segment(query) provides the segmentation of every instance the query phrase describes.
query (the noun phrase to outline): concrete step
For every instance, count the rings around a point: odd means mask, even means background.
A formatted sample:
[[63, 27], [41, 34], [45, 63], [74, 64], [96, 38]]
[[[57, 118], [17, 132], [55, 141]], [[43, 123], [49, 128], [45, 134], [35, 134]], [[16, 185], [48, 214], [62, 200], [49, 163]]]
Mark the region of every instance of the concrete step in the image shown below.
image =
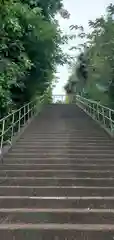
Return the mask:
[[[37, 157], [31, 158], [33, 157], [28, 158], [18, 157], [11, 157], [9, 158], [8, 156], [4, 158], [4, 165], [6, 164], [10, 165], [11, 164], [15, 165], [16, 164], [20, 164], [20, 165], [24, 164], [29, 165], [39, 164], [43, 165], [52, 164], [50, 165], [61, 164], [68, 165], [70, 164], [75, 165], [75, 164], [81, 167], [81, 166], [85, 166], [87, 164], [89, 170], [89, 164], [91, 167], [93, 163], [95, 165], [99, 166], [98, 165], [102, 166], [106, 166], [106, 165], [110, 167], [112, 165], [113, 167], [114, 163], [114, 158], [103, 158], [98, 159], [94, 158], [88, 159], [87, 157], [83, 158], [75, 158], [69, 159], [68, 157], [66, 158], [54, 158], [52, 157], [48, 158], [47, 156], [47, 159], [42, 157], [42, 158]], [[1, 166], [1, 170], [3, 165], [3, 163]]]
[[56, 170], [56, 168], [53, 169], [33, 170], [25, 170], [27, 169], [21, 170], [15, 170], [17, 169], [11, 170], [0, 170], [0, 177], [6, 177], [4, 176], [11, 177], [44, 177], [48, 177], [57, 178], [55, 177], [62, 178], [73, 178], [73, 177], [77, 178], [77, 182], [80, 177], [81, 180], [81, 178], [85, 180], [86, 182], [87, 178], [90, 178], [90, 180], [97, 178], [96, 182], [97, 180], [98, 182], [100, 178], [101, 182], [102, 182], [102, 180], [110, 181], [114, 181], [114, 171], [110, 170], [75, 170]]
[[42, 139], [38, 138], [37, 140], [35, 139], [32, 140], [31, 138], [27, 138], [27, 139], [24, 138], [18, 141], [18, 144], [23, 145], [23, 144], [27, 145], [27, 144], [29, 145], [34, 143], [35, 145], [38, 144], [36, 145], [40, 144], [38, 145], [45, 144], [63, 144], [67, 145], [65, 144], [71, 144], [69, 145], [75, 144], [75, 146], [78, 144], [83, 144], [83, 146], [86, 142], [86, 144], [95, 145], [99, 145], [99, 144], [103, 145], [107, 145], [107, 144], [112, 146], [113, 144], [114, 143], [110, 140], [106, 139], [97, 140], [99, 139], [91, 139], [89, 140], [88, 138], [84, 139], [83, 138], [81, 139], [72, 139], [72, 137], [67, 138], [69, 139], [64, 138], [66, 139]]
[[60, 208], [75, 208], [79, 209], [83, 208], [90, 209], [113, 209], [114, 203], [114, 196], [81, 196], [83, 197], [77, 196], [33, 196], [0, 196], [0, 204], [1, 208], [12, 208], [10, 209], [19, 208], [29, 208], [33, 209], [38, 208], [53, 208], [51, 209]]
[[30, 134], [30, 132], [27, 133], [27, 131], [24, 135], [24, 138], [22, 135], [21, 139], [25, 138], [29, 137], [28, 136], [32, 138], [36, 138], [40, 137], [41, 139], [41, 137], [46, 139], [47, 138], [53, 137], [53, 138], [57, 137], [55, 138], [64, 138], [64, 137], [66, 138], [72, 135], [72, 138], [75, 138], [79, 136], [80, 138], [84, 138], [82, 137], [86, 138], [88, 135], [88, 138], [93, 138], [97, 139], [98, 138], [102, 139], [105, 137], [100, 133], [96, 133], [98, 132], [90, 131], [88, 128], [88, 132], [84, 133], [84, 131], [71, 131], [67, 133], [67, 132], [62, 133], [62, 131], [59, 133], [56, 132], [52, 133], [51, 134], [50, 130], [46, 133], [41, 133], [37, 131], [37, 126], [36, 129], [36, 134], [35, 132], [34, 134], [32, 129]]
[[88, 154], [103, 154], [104, 156], [104, 154], [108, 155], [106, 154], [112, 155], [112, 153], [114, 157], [114, 150], [112, 149], [99, 149], [95, 148], [97, 149], [93, 149], [85, 148], [87, 149], [83, 148], [85, 149], [81, 148], [83, 149], [74, 148], [70, 149], [66, 147], [67, 148], [60, 148], [56, 149], [52, 147], [51, 149], [46, 148], [42, 149], [43, 148], [37, 149], [39, 148], [31, 149], [32, 148], [28, 149], [23, 149], [25, 148], [21, 149], [22, 148], [16, 149], [12, 149], [11, 154], [15, 154], [14, 153], [18, 154], [22, 153], [23, 154], [32, 154], [33, 152], [33, 155], [38, 154], [43, 155], [44, 153], [46, 154], [50, 154], [51, 151], [51, 154], [55, 154], [55, 155], [60, 153], [64, 154], [64, 152], [69, 154], [76, 154], [76, 155], [81, 153], [85, 153], [85, 155]]
[[[91, 130], [88, 130], [88, 132], [76, 131], [72, 131], [67, 133], [66, 131], [66, 133], [62, 133], [62, 131], [58, 133], [56, 132], [52, 133], [49, 131], [45, 133], [40, 132], [37, 130], [36, 129], [36, 133], [33, 133], [32, 131], [25, 134], [24, 133], [24, 138], [27, 138], [29, 136], [31, 138], [39, 138], [37, 137], [46, 138], [55, 138], [56, 135], [56, 138], [64, 138], [64, 137], [66, 138], [70, 136], [71, 134], [73, 138], [75, 138], [79, 136], [80, 138], [82, 137], [87, 138], [85, 137], [93, 138], [94, 135], [96, 139], [97, 138], [101, 138], [100, 139], [104, 137], [101, 133], [95, 132]], [[23, 138], [22, 136], [21, 138]]]
[[[5, 209], [0, 209], [0, 224], [19, 224], [17, 223], [24, 224], [31, 224], [29, 223], [36, 224], [50, 224], [48, 223], [57, 224], [86, 224], [97, 224], [97, 227], [99, 223], [100, 225], [105, 224], [112, 224], [114, 223], [114, 209], [102, 209], [104, 210], [96, 209], [90, 209], [92, 210], [86, 209], [53, 209], [49, 208], [51, 209]], [[113, 224], [113, 229], [114, 229], [114, 225]]]
[[35, 170], [1, 170], [0, 173], [0, 177], [6, 177], [4, 176], [11, 177], [53, 177], [60, 177], [58, 178], [67, 177], [86, 178], [99, 178], [106, 178], [106, 180], [110, 179], [110, 178], [114, 179], [114, 170], [80, 170], [55, 170], [55, 168], [50, 170], [51, 169]]
[[110, 144], [110, 140], [104, 140], [103, 136], [102, 138], [94, 138], [94, 136], [90, 138], [91, 137], [80, 137], [78, 136], [74, 138], [72, 138], [72, 135], [70, 136], [66, 138], [66, 137], [60, 138], [58, 137], [57, 139], [55, 135], [55, 138], [45, 138], [38, 136], [37, 138], [33, 138], [29, 136], [26, 138], [21, 139], [21, 143], [27, 143], [29, 144], [34, 142], [37, 143], [45, 143], [49, 142], [50, 143], [55, 143], [56, 141], [57, 145], [59, 143], [69, 143], [70, 141], [70, 145], [72, 143], [83, 143], [81, 144], [88, 143], [97, 143], [95, 142], [102, 144], [108, 144], [106, 143]]
[[103, 187], [105, 186], [107, 187], [114, 186], [114, 178], [85, 178], [67, 177], [62, 177], [64, 176], [60, 177], [62, 178], [53, 176], [49, 177], [25, 177], [25, 174], [24, 177], [22, 175], [18, 176], [16, 175], [18, 174], [14, 173], [9, 175], [15, 175], [15, 177], [0, 177], [0, 183], [1, 185], [5, 185], [7, 184], [8, 186], [11, 185], [32, 186], [51, 186], [53, 183], [53, 186], [90, 186], [99, 186]]
[[103, 162], [102, 164], [98, 163], [99, 164], [93, 163], [94, 164], [80, 163], [81, 164], [76, 163], [72, 164], [70, 161], [63, 164], [56, 163], [52, 162], [52, 164], [46, 164], [46, 160], [43, 165], [43, 160], [41, 164], [22, 164], [24, 163], [16, 164], [17, 163], [11, 164], [5, 164], [5, 163], [0, 166], [0, 170], [26, 170], [24, 171], [33, 170], [52, 170], [56, 171], [61, 170], [59, 171], [65, 170], [70, 171], [72, 170], [77, 172], [75, 173], [82, 173], [80, 172], [91, 173], [97, 173], [98, 171], [98, 176], [101, 173], [105, 173], [107, 174], [108, 172], [113, 174], [114, 172], [114, 164], [108, 164]]
[[30, 239], [37, 240], [54, 240], [52, 239], [59, 240], [67, 239], [70, 240], [74, 239], [83, 240], [85, 239], [90, 240], [113, 240], [114, 232], [113, 226], [111, 225], [94, 225], [88, 224], [90, 225], [76, 224], [71, 224], [73, 225], [67, 224], [39, 224], [23, 224], [1, 224], [0, 231], [0, 235], [2, 240], [7, 240], [5, 239], [12, 240], [14, 239], [19, 240], [32, 240]]
[[20, 144], [16, 147], [13, 149], [12, 150], [16, 152], [20, 150], [22, 151], [27, 150], [32, 151], [30, 150], [35, 151], [44, 150], [48, 151], [55, 150], [53, 151], [58, 150], [65, 150], [67, 149], [69, 151], [86, 150], [86, 151], [88, 150], [93, 151], [91, 150], [96, 150], [100, 151], [105, 150], [106, 152], [106, 150], [110, 151], [108, 150], [113, 150], [114, 145], [113, 147], [113, 145], [102, 146], [104, 145], [99, 146], [101, 145], [98, 146], [94, 144], [95, 145], [83, 144], [85, 145], [81, 144], [73, 144], [75, 145], [66, 144], [62, 145], [64, 144], [59, 145], [55, 144], [56, 145], [52, 144], [37, 144], [31, 143], [31, 145], [29, 144], [30, 145], [25, 144], [20, 145]]
[[[40, 133], [41, 134], [48, 134], [46, 133], [55, 134], [66, 134], [66, 135], [70, 133], [74, 133], [81, 132], [88, 133], [88, 131], [89, 130], [85, 129], [84, 130], [80, 128], [81, 129], [77, 129], [76, 126], [72, 126], [72, 127], [70, 130], [69, 128], [67, 132], [64, 130], [66, 129], [61, 126], [60, 127], [58, 130], [54, 129], [50, 126], [49, 125], [49, 124], [44, 121], [43, 120], [43, 124], [41, 120], [40, 125], [41, 126], [37, 126], [37, 130], [35, 125], [35, 127], [34, 126], [30, 126], [32, 127], [28, 129], [29, 130], [24, 133], [26, 134], [30, 133], [33, 134], [37, 134], [36, 132]], [[94, 128], [90, 126], [90, 131], [94, 132], [92, 133], [98, 133], [99, 135], [99, 130], [97, 129], [92, 129]], [[67, 123], [69, 122], [66, 119]], [[36, 123], [37, 125], [37, 121], [36, 119]], [[35, 124], [35, 122], [33, 123]], [[45, 122], [45, 126], [44, 124]], [[36, 130], [38, 131], [35, 131]]]
[[17, 196], [53, 196], [57, 197], [56, 196], [62, 197], [61, 196], [83, 196], [114, 196], [114, 187], [103, 187], [87, 186], [89, 187], [81, 186], [83, 187], [79, 186], [42, 186], [22, 186], [20, 185], [8, 186], [4, 184], [1, 186], [0, 184], [0, 196], [14, 196], [14, 192], [16, 197]]
[[0, 235], [2, 240], [7, 240], [5, 239], [12, 240], [14, 239], [19, 240], [32, 240], [30, 239], [37, 240], [54, 240], [52, 239], [59, 240], [64, 240], [62, 239], [69, 240], [77, 239], [80, 240], [107, 240], [113, 240], [114, 234], [114, 232], [113, 225], [105, 225], [107, 224], [101, 225], [94, 225], [88, 224], [90, 225], [76, 224], [49, 224], [21, 224], [17, 223], [19, 224], [1, 224], [0, 227]]
[[87, 137], [87, 134], [85, 137], [82, 133], [82, 136], [79, 132], [79, 134], [75, 134], [73, 137], [72, 133], [70, 133], [66, 135], [65, 134], [63, 135], [59, 135], [57, 136], [56, 134], [52, 135], [51, 134], [49, 135], [44, 135], [37, 133], [37, 135], [35, 136], [30, 136], [30, 134], [26, 135], [24, 135], [19, 139], [23, 141], [23, 140], [27, 140], [27, 141], [31, 139], [36, 140], [38, 140], [38, 142], [41, 138], [41, 141], [44, 140], [42, 141], [50, 139], [51, 140], [60, 140], [58, 139], [62, 140], [66, 139], [67, 141], [70, 137], [74, 142], [74, 140], [76, 141], [80, 140], [78, 141], [84, 140], [86, 143], [86, 138], [89, 141], [98, 141], [96, 140], [102, 141], [106, 141], [111, 142], [111, 139], [106, 136], [107, 137], [101, 136], [103, 135], [99, 136], [95, 136], [94, 138], [94, 134], [92, 134]]
[[21, 152], [21, 151], [17, 153], [11, 152], [9, 152], [8, 156], [9, 158], [14, 157], [16, 158], [19, 157], [29, 158], [33, 157], [31, 158], [37, 157], [42, 158], [42, 157], [47, 159], [47, 157], [50, 158], [50, 157], [57, 158], [55, 157], [63, 159], [61, 158], [69, 158], [69, 160], [73, 158], [75, 159], [78, 158], [106, 158], [108, 159], [113, 158], [114, 160], [114, 153], [99, 153], [96, 151], [92, 153], [85, 153], [80, 151], [80, 153], [74, 152], [76, 153], [68, 153], [66, 152], [62, 153], [64, 152], [60, 153], [58, 150], [58, 153], [53, 153], [49, 152], [48, 155], [46, 152], [38, 153], [40, 152], [36, 153], [32, 152], [33, 153], [29, 152], [31, 153], [25, 152]]
[[71, 139], [72, 139], [71, 142], [86, 142], [86, 138], [88, 142], [94, 141], [93, 142], [97, 141], [100, 142], [98, 141], [103, 142], [101, 141], [105, 142], [103, 141], [108, 142], [110, 142], [110, 139], [108, 140], [109, 139], [105, 140], [106, 139], [102, 136], [95, 136], [94, 138], [94, 134], [89, 135], [77, 134], [77, 135], [75, 134], [74, 136], [71, 134], [60, 136], [55, 135], [57, 134], [53, 135], [45, 135], [45, 136], [37, 134], [36, 136], [31, 136], [29, 133], [28, 136], [21, 137], [22, 142], [25, 141], [30, 142], [31, 139], [31, 142], [36, 142], [34, 141], [38, 142], [37, 141], [39, 142], [41, 139], [41, 142], [46, 141], [52, 142], [53, 141], [64, 141], [65, 139], [65, 143], [67, 140], [67, 142]]
[[[113, 150], [113, 145], [108, 144], [110, 145], [109, 146], [106, 144], [107, 145], [105, 149], [105, 143], [104, 146], [99, 144], [99, 146], [95, 145], [96, 144], [92, 145], [93, 144], [89, 145], [89, 143], [86, 145], [82, 144], [84, 143], [76, 144], [74, 146], [71, 144], [69, 145], [64, 143], [64, 148], [62, 145], [63, 143], [61, 143], [61, 147], [60, 145], [59, 147], [57, 143], [55, 143], [51, 144], [51, 142], [48, 146], [47, 143], [43, 143], [41, 144], [33, 142], [32, 141], [30, 146], [30, 144], [23, 143], [22, 145], [20, 144], [14, 148], [13, 147], [12, 151], [15, 150], [16, 152], [21, 150], [24, 151], [29, 149], [30, 150], [39, 151], [43, 152], [41, 151], [58, 151], [60, 150], [61, 152], [66, 150], [68, 151], [72, 151], [70, 152], [75, 151], [73, 152], [78, 151], [83, 151], [81, 150], [89, 151], [87, 150], [94, 151], [98, 151], [99, 154], [99, 151], [103, 151], [104, 150], [108, 152], [111, 151], [113, 152], [114, 148]], [[56, 146], [57, 145], [57, 148]]]
[[54, 135], [55, 137], [55, 133], [58, 137], [59, 136], [63, 135], [68, 136], [70, 134], [74, 135], [74, 136], [78, 134], [86, 134], [90, 133], [91, 135], [91, 133], [97, 135], [97, 136], [101, 136], [102, 135], [101, 132], [98, 131], [98, 129], [94, 130], [94, 129], [90, 127], [88, 131], [88, 129], [79, 129], [73, 128], [69, 130], [66, 132], [63, 128], [59, 128], [59, 130], [57, 131], [55, 131], [50, 128], [48, 128], [48, 125], [45, 125], [45, 130], [44, 127], [44, 123], [41, 127], [41, 124], [40, 127], [36, 129], [37, 128], [33, 128], [30, 130], [25, 132], [24, 136], [28, 136], [28, 134], [33, 136], [37, 136], [38, 134], [41, 135], [45, 136], [48, 135]]

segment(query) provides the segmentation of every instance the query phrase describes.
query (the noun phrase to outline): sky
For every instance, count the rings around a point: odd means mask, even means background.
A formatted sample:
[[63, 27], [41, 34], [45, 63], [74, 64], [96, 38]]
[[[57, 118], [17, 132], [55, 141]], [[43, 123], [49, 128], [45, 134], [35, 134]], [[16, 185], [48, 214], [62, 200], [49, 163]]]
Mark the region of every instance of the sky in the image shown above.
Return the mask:
[[[64, 8], [68, 10], [70, 14], [70, 19], [66, 20], [61, 18], [59, 14], [57, 17], [61, 28], [63, 30], [65, 34], [69, 34], [69, 26], [72, 25], [81, 25], [83, 26], [86, 33], [89, 31], [88, 22], [90, 20], [94, 20], [98, 17], [105, 14], [106, 8], [110, 3], [113, 3], [114, 5], [114, 0], [93, 0], [63, 0], [64, 6]], [[64, 94], [64, 86], [68, 79], [69, 73], [70, 75], [70, 70], [67, 65], [63, 65], [65, 66], [59, 66], [57, 69], [57, 73], [56, 75], [58, 79], [58, 82], [55, 87], [53, 93], [56, 94]], [[68, 53], [71, 46], [69, 45], [72, 43], [70, 43], [62, 49]], [[75, 40], [75, 45], [77, 45], [79, 40]], [[74, 47], [74, 40], [72, 44]]]

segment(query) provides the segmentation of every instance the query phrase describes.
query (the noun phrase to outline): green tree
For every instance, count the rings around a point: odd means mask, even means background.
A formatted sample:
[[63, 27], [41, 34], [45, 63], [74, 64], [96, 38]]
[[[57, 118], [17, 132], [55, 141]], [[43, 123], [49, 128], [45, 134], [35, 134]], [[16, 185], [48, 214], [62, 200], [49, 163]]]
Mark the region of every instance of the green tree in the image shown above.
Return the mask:
[[64, 36], [59, 27], [58, 23], [55, 19], [55, 14], [58, 12], [64, 15], [64, 17], [68, 17], [68, 12], [64, 10], [63, 5], [61, 0], [54, 1], [28, 0], [21, 1], [17, 0], [5, 0], [0, 2], [0, 70], [0, 106], [1, 116], [5, 115], [12, 107], [17, 107], [29, 101], [34, 98], [36, 94], [41, 94], [52, 84], [53, 78], [53, 74], [56, 70], [56, 64], [62, 64], [66, 61], [66, 57], [63, 53], [61, 49], [61, 44], [64, 44], [67, 40], [67, 36]]
[[[77, 59], [75, 67], [76, 77], [76, 79], [78, 75], [78, 78], [80, 86], [82, 86], [81, 91], [84, 90], [84, 91], [89, 98], [92, 98], [99, 101], [104, 104], [111, 105], [112, 102], [114, 102], [114, 5], [110, 4], [107, 8], [106, 16], [98, 18], [94, 21], [89, 21], [89, 26], [91, 30], [89, 34], [85, 34], [83, 28], [81, 29], [81, 33], [77, 35], [83, 38], [85, 43], [81, 47], [79, 46], [81, 50], [81, 54], [84, 58], [84, 65], [82, 59], [80, 63], [80, 53]], [[78, 32], [79, 28], [80, 27], [73, 25], [75, 26], [71, 26], [71, 29], [76, 29]], [[85, 79], [84, 84], [82, 84], [82, 79]], [[71, 74], [74, 75], [74, 73]]]

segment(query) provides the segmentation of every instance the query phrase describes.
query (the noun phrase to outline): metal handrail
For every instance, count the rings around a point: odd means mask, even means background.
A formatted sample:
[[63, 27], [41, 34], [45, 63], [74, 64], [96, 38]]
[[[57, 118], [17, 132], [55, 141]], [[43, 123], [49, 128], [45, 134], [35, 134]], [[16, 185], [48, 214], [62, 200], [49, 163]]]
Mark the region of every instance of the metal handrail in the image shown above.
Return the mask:
[[1, 130], [0, 137], [0, 152], [2, 155], [2, 151], [4, 146], [8, 141], [12, 146], [12, 141], [14, 136], [20, 132], [22, 127], [24, 127], [27, 122], [37, 113], [40, 108], [41, 104], [42, 105], [45, 98], [44, 95], [40, 97], [39, 97], [37, 101], [35, 100], [28, 103], [4, 117], [5, 118], [0, 119], [0, 132]]
[[[4, 117], [5, 118], [0, 119], [0, 154], [2, 154], [2, 152], [4, 145], [7, 145], [7, 142], [11, 144], [12, 146], [12, 142], [14, 135], [18, 134], [21, 130], [21, 127], [25, 126], [25, 125], [29, 120], [31, 118], [38, 112], [40, 106], [47, 101], [48, 95], [48, 88], [43, 95], [39, 97], [37, 98], [39, 99], [30, 102], [26, 104], [20, 108], [16, 110]], [[56, 95], [53, 97], [58, 99], [59, 97], [59, 100], [64, 101], [65, 95]], [[55, 102], [53, 101], [52, 101], [53, 103]]]
[[76, 104], [81, 108], [96, 121], [113, 137], [114, 137], [114, 110], [102, 105], [98, 102], [90, 99], [87, 99], [81, 96], [77, 95], [76, 96]]
[[53, 95], [53, 103], [65, 103], [65, 101], [66, 95], [64, 94], [55, 94], [57, 95]]
[[114, 110], [109, 108], [105, 106], [100, 104], [100, 102], [90, 99], [85, 98], [79, 95], [76, 95], [76, 99], [78, 99], [78, 98], [86, 101], [87, 102], [96, 104], [102, 107], [107, 110], [112, 110], [110, 111], [114, 112]]

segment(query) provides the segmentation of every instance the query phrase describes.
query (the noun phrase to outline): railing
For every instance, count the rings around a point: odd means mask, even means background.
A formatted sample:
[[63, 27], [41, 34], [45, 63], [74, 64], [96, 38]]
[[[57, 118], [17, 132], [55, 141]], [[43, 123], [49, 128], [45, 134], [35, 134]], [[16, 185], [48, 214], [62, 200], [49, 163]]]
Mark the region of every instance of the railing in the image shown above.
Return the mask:
[[101, 125], [113, 138], [114, 135], [114, 110], [109, 108], [102, 105], [98, 102], [84, 98], [78, 95], [76, 97], [76, 104], [81, 108], [89, 115]]
[[3, 147], [8, 144], [12, 145], [13, 138], [16, 134], [20, 133], [22, 127], [24, 127], [31, 118], [40, 110], [40, 106], [41, 106], [43, 102], [43, 98], [39, 98], [36, 102], [36, 100], [29, 103], [25, 105], [19, 109], [13, 112], [2, 119], [0, 121], [0, 154], [2, 154]]
[[[40, 108], [41, 105], [43, 105], [43, 103], [48, 103], [48, 89], [44, 94], [44, 95], [39, 98], [38, 98], [37, 102], [36, 100], [29, 103], [28, 103], [19, 109], [13, 112], [2, 119], [0, 121], [0, 156], [2, 153], [3, 147], [10, 144], [11, 145], [12, 145], [13, 137], [19, 133], [20, 133], [22, 127], [24, 127], [29, 120], [37, 113]], [[65, 95], [54, 95], [52, 99], [52, 102], [55, 103], [64, 103], [65, 101]]]
[[66, 95], [61, 95], [63, 94], [59, 95], [53, 95], [53, 103], [57, 103], [64, 104], [65, 103]]

